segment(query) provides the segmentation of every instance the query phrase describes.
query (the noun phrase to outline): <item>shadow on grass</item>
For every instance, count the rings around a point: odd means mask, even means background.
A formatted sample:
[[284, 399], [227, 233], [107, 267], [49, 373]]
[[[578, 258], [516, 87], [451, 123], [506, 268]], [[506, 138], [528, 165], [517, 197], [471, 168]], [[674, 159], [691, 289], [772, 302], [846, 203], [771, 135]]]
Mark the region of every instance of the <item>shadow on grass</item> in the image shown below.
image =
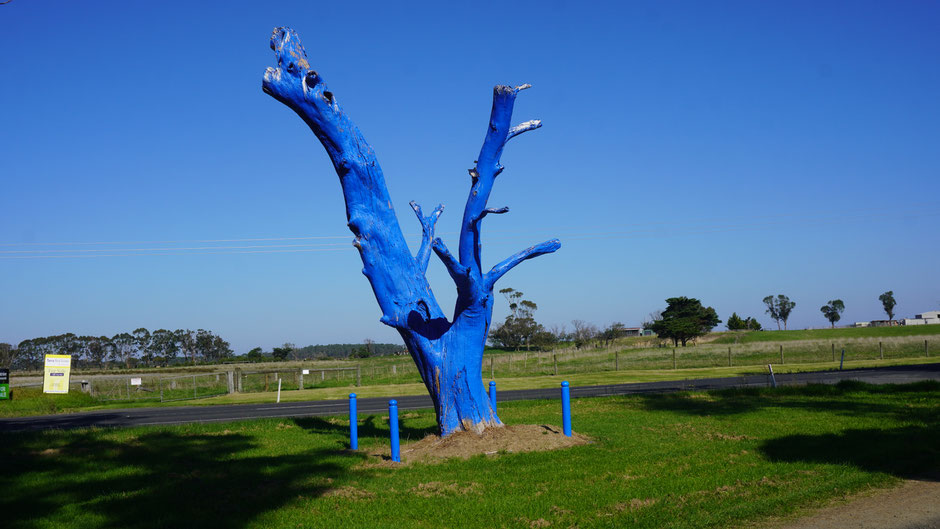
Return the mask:
[[776, 438], [763, 443], [759, 449], [771, 460], [778, 462], [802, 462], [832, 464], [849, 464], [867, 471], [887, 473], [906, 478], [922, 478], [931, 474], [936, 481], [936, 472], [940, 470], [940, 427], [935, 425], [931, 427], [909, 426], [891, 429], [854, 429], [832, 434], [814, 435], [792, 435]]
[[[348, 423], [335, 424], [325, 419], [318, 417], [293, 418], [294, 423], [305, 430], [318, 434], [338, 434], [346, 436], [346, 447], [349, 447], [348, 439], [349, 429]], [[374, 438], [388, 442], [390, 433], [387, 421], [381, 421], [381, 424], [377, 424], [377, 416], [369, 415], [364, 418], [360, 417], [357, 430], [359, 438]], [[408, 426], [407, 421], [399, 420], [399, 434], [402, 441], [422, 439], [428, 435], [438, 435], [438, 429], [436, 425], [424, 427], [418, 427]]]
[[251, 437], [237, 433], [221, 434], [182, 434], [164, 431], [144, 434], [132, 439], [119, 441], [103, 438], [101, 432], [92, 431], [70, 432], [57, 439], [57, 434], [21, 434], [0, 436], [0, 459], [3, 463], [3, 492], [0, 496], [4, 527], [44, 527], [80, 513], [81, 526], [110, 527], [243, 527], [262, 514], [297, 498], [320, 496], [358, 460], [329, 449], [311, 450], [302, 454], [267, 456]]
[[[890, 398], [895, 395], [921, 394], [929, 398], [935, 398], [940, 390], [940, 382], [926, 381], [907, 384], [889, 384], [877, 385], [854, 381], [842, 381], [835, 385], [817, 384], [802, 386], [786, 386], [775, 388], [736, 388], [709, 392], [707, 399], [685, 393], [658, 395], [646, 395], [642, 397], [643, 406], [650, 411], [666, 411], [703, 416], [722, 416], [754, 412], [768, 407], [824, 411], [859, 416], [878, 416], [886, 418], [912, 420], [936, 423], [940, 418], [940, 410], [908, 407], [907, 402]], [[852, 397], [859, 394], [867, 394], [865, 399]]]

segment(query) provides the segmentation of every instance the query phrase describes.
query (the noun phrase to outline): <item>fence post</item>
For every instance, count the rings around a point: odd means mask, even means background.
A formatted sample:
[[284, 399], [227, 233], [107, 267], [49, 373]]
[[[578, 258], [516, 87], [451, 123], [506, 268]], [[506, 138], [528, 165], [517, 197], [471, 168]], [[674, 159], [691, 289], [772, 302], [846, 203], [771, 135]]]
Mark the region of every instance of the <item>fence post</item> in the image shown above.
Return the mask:
[[492, 410], [495, 415], [497, 409], [496, 386], [496, 382], [491, 380], [489, 383], [489, 396]]
[[[130, 390], [130, 379], [128, 378], [126, 382], [127, 390], [127, 397], [129, 401], [131, 399]], [[926, 340], [925, 343], [926, 345]]]
[[885, 359], [884, 358], [883, 351], [883, 342], [880, 341], [879, 344], [879, 355], [881, 360]]
[[615, 371], [619, 371], [619, 351], [615, 351]]
[[729, 345], [728, 350], [728, 366], [731, 367], [732, 365], [732, 355], [731, 348]]
[[780, 363], [782, 364], [786, 363], [784, 361], [784, 357], [783, 346], [782, 343], [779, 347], [780, 355]]
[[393, 399], [389, 401], [390, 440], [391, 448], [391, 460], [394, 462], [400, 462], [399, 441], [398, 414], [397, 401]]
[[240, 369], [237, 372], [237, 380], [236, 384], [237, 392], [242, 393], [243, 391], [243, 375]]
[[843, 368], [844, 361], [845, 355], [845, 348], [843, 347], [841, 352], [840, 365], [839, 370], [841, 371]]
[[361, 366], [357, 364], [356, 369], [356, 386], [359, 387], [361, 386]]
[[196, 375], [193, 375], [194, 397], [195, 398], [197, 397], [196, 386]]
[[557, 376], [558, 372], [557, 361], [557, 355], [553, 350], [553, 375]]
[[570, 399], [570, 393], [568, 380], [561, 383], [562, 404], [563, 422], [563, 432], [565, 436], [571, 437], [571, 422]]
[[673, 367], [675, 371], [677, 368], [677, 347], [674, 347], [673, 352]]
[[925, 357], [929, 357], [928, 345], [928, 341], [926, 338], [924, 341], [924, 349]]
[[299, 372], [298, 390], [303, 390], [304, 388], [304, 380], [303, 371], [302, 368]]
[[832, 357], [832, 362], [835, 362], [835, 358], [834, 343], [831, 343]]
[[490, 359], [491, 377], [490, 376], [491, 379], [495, 378], [494, 373], [494, 359], [492, 355], [491, 355]]
[[349, 396], [349, 409], [350, 431], [350, 450], [358, 450], [357, 408], [357, 397], [355, 393], [351, 393]]
[[227, 390], [229, 394], [233, 393], [234, 391], [234, 376], [232, 371], [228, 371], [227, 374]]

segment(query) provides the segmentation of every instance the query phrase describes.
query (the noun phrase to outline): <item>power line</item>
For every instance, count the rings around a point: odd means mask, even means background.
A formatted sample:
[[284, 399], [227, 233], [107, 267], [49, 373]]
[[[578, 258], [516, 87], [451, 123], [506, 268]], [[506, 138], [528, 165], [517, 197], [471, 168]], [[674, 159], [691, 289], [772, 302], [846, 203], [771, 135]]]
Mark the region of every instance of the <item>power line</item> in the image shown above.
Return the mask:
[[[565, 232], [564, 240], [617, 239], [642, 238], [652, 236], [675, 236], [755, 230], [778, 226], [834, 224], [845, 224], [871, 220], [887, 220], [883, 213], [869, 213], [857, 215], [820, 215], [804, 217], [794, 220], [785, 220], [781, 214], [742, 222], [709, 225], [701, 222], [679, 221], [654, 222], [636, 225], [637, 229], [600, 232], [596, 231], [546, 230], [554, 233]], [[0, 254], [25, 253], [30, 255], [0, 255], [0, 259], [28, 259], [108, 257], [159, 255], [211, 255], [265, 253], [284, 253], [334, 251], [342, 251], [348, 243], [327, 243], [321, 244], [225, 246], [149, 248], [134, 248], [30, 250], [0, 250]], [[520, 232], [498, 232], [486, 238], [488, 242], [503, 242], [522, 239]], [[940, 215], [940, 210], [892, 217], [887, 217], [893, 220], [903, 220]], [[295, 240], [300, 238], [266, 238], [253, 240]], [[669, 229], [668, 224], [682, 223], [674, 229]], [[70, 255], [36, 255], [41, 253], [57, 253]], [[310, 237], [320, 239], [333, 239], [338, 237]], [[247, 239], [218, 239], [218, 241], [241, 240]]]

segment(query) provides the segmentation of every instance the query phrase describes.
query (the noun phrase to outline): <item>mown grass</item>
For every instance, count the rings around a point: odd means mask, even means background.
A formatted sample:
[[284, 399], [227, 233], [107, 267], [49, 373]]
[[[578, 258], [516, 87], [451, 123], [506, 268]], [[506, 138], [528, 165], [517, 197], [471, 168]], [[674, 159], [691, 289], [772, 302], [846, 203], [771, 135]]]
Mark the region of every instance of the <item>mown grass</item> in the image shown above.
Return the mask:
[[[500, 454], [428, 465], [394, 466], [366, 453], [387, 451], [387, 424], [382, 416], [360, 417], [360, 452], [348, 451], [346, 418], [275, 419], [222, 424], [112, 430], [55, 431], [0, 435], [0, 461], [4, 462], [4, 493], [0, 497], [5, 527], [26, 528], [149, 527], [308, 528], [497, 527], [742, 527], [769, 516], [786, 516], [829, 499], [869, 487], [889, 486], [899, 478], [940, 470], [940, 384], [931, 382], [899, 386], [873, 386], [857, 383], [817, 386], [574, 400], [574, 430], [593, 437], [594, 443], [555, 452]], [[535, 401], [502, 403], [499, 412], [505, 423], [559, 424], [559, 402]], [[402, 416], [402, 438], [417, 439], [434, 430], [430, 412], [409, 412]]]
[[[271, 392], [235, 393], [215, 397], [181, 401], [157, 402], [151, 400], [105, 401], [77, 394], [74, 390], [68, 395], [43, 395], [39, 388], [17, 388], [17, 398], [9, 401], [0, 401], [0, 418], [125, 408], [180, 406], [200, 406], [268, 403], [275, 402], [276, 394]], [[767, 373], [766, 366], [744, 366], [676, 369], [657, 369], [584, 372], [566, 375], [512, 376], [496, 378], [499, 391], [527, 389], [557, 388], [563, 378], [575, 387], [582, 386], [742, 376]], [[282, 390], [281, 402], [346, 399], [351, 391], [361, 398], [372, 397], [393, 397], [428, 394], [424, 384], [419, 381], [395, 384], [355, 386], [347, 380], [345, 385], [302, 390]], [[844, 365], [845, 369], [899, 365], [940, 361], [938, 357], [928, 358], [905, 358], [882, 360], [847, 360]], [[838, 369], [839, 362], [830, 363], [774, 365], [776, 374], [807, 372]]]

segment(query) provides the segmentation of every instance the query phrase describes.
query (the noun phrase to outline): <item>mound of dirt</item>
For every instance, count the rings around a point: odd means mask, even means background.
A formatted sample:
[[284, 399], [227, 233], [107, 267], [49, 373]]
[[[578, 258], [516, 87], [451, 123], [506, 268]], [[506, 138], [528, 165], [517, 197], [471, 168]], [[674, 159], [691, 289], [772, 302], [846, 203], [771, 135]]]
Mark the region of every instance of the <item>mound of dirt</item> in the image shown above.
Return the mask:
[[[481, 436], [473, 432], [463, 432], [455, 433], [443, 438], [434, 435], [430, 435], [419, 441], [400, 447], [401, 462], [405, 464], [417, 462], [431, 463], [453, 458], [465, 459], [477, 455], [494, 455], [505, 453], [554, 450], [590, 443], [589, 437], [574, 432], [571, 437], [564, 436], [560, 428], [548, 425], [514, 425], [497, 428], [487, 428]], [[377, 455], [384, 458], [389, 458], [387, 453]]]

